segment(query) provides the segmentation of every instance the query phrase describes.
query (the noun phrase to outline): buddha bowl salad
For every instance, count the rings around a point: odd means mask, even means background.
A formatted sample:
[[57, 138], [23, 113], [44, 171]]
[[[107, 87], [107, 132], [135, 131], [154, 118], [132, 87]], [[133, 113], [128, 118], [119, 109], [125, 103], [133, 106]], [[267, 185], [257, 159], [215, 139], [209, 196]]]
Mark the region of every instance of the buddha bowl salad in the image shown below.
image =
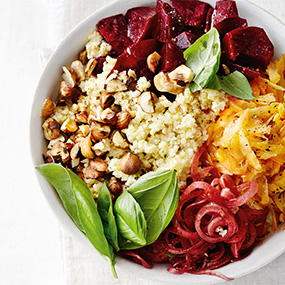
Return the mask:
[[246, 20], [240, 17], [235, 1], [217, 1], [214, 7], [202, 1], [157, 0], [156, 7], [137, 7], [128, 10], [125, 15], [119, 14], [100, 20], [77, 59], [63, 69], [63, 79], [59, 87], [59, 96], [56, 102], [47, 97], [42, 107], [43, 133], [48, 142], [46, 151], [43, 155], [45, 163], [36, 168], [55, 188], [67, 212], [77, 226], [101, 254], [109, 259], [115, 276], [115, 255], [119, 255], [149, 268], [155, 263], [169, 262], [168, 271], [175, 274], [191, 273], [215, 275], [227, 280], [231, 279], [213, 270], [243, 258], [248, 255], [267, 233], [274, 232], [284, 220], [285, 160], [285, 130], [284, 77], [285, 55], [279, 60], [272, 61], [274, 47], [263, 28], [249, 26]]

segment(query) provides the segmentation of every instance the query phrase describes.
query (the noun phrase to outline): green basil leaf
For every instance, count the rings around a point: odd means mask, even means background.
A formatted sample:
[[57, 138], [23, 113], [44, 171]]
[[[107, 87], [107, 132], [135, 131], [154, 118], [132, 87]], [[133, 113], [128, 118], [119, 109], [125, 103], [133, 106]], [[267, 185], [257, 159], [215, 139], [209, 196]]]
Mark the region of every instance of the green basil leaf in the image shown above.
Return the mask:
[[118, 230], [120, 235], [124, 238], [140, 246], [144, 246], [146, 243], [146, 222], [143, 211], [140, 206], [133, 197], [128, 191], [124, 191], [118, 198], [114, 206], [114, 211], [116, 218]]
[[218, 31], [213, 27], [209, 32], [205, 34], [195, 41], [189, 48], [184, 51], [184, 57], [186, 61], [186, 65], [193, 70], [194, 74], [193, 81], [189, 85], [190, 91], [193, 92], [200, 90], [206, 87], [218, 71], [220, 63], [221, 49], [220, 39]]
[[176, 172], [173, 170], [158, 170], [160, 171], [150, 172], [140, 177], [128, 190], [128, 191], [135, 199], [139, 204], [145, 216], [147, 224], [147, 237], [146, 235], [147, 244], [150, 244], [154, 242], [171, 221], [177, 208], [179, 197], [179, 192]]
[[247, 100], [251, 100], [255, 98], [252, 94], [252, 89], [247, 79], [242, 73], [238, 71], [235, 71], [226, 76], [219, 76], [219, 80], [221, 87], [222, 90], [228, 94], [234, 97]]
[[215, 75], [206, 87], [206, 89], [219, 90], [221, 90], [222, 89], [219, 79], [220, 78], [216, 75]]
[[[58, 164], [47, 164], [36, 167], [50, 182], [56, 189], [60, 189], [61, 192], [67, 195], [60, 195], [63, 202], [64, 206], [68, 204], [69, 210], [73, 210], [69, 212], [75, 215], [75, 219], [79, 219], [81, 225], [86, 235], [92, 244], [101, 254], [109, 259], [114, 276], [117, 277], [117, 275], [114, 267], [115, 263], [115, 256], [112, 248], [105, 237], [103, 225], [91, 192], [85, 183], [78, 175]], [[70, 204], [71, 200], [73, 204]]]
[[115, 217], [113, 213], [113, 206], [112, 199], [110, 193], [106, 184], [106, 182], [104, 182], [99, 193], [97, 203], [97, 208], [102, 220], [104, 228], [105, 235], [110, 244], [113, 246], [116, 251], [120, 250], [118, 242], [118, 232]]
[[84, 232], [84, 230], [79, 218], [74, 194], [73, 193], [71, 184], [71, 180], [65, 168], [61, 167], [57, 164], [49, 163], [51, 164], [44, 164], [36, 167], [37, 170], [53, 185], [59, 196], [61, 200], [66, 211], [71, 218], [79, 229]]

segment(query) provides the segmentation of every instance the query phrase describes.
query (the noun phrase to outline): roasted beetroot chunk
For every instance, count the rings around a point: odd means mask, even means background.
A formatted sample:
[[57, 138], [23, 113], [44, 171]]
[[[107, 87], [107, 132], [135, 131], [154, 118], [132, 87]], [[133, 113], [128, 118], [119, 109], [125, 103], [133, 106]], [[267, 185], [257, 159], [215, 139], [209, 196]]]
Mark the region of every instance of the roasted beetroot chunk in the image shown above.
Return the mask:
[[230, 1], [227, 0], [223, 1], [217, 1], [216, 4], [212, 17], [212, 27], [215, 27], [221, 35], [223, 35], [230, 31], [235, 29], [239, 27], [245, 27], [247, 26], [247, 22], [246, 20], [239, 17], [237, 8], [236, 3], [235, 1]]
[[115, 70], [121, 71], [130, 69], [130, 68], [138, 72], [145, 67], [147, 63], [147, 59], [148, 55], [149, 55], [155, 51], [160, 52], [161, 46], [159, 42], [157, 40], [153, 39], [148, 39], [136, 43], [131, 46], [124, 51], [117, 59], [114, 69]]
[[222, 49], [223, 57], [231, 60], [239, 64], [252, 67], [257, 68], [265, 69], [270, 62], [273, 56], [274, 48], [270, 40], [263, 29], [258, 27], [245, 27], [243, 28], [238, 28], [232, 31], [227, 33], [223, 39], [222, 44]]
[[157, 39], [159, 41], [165, 43], [169, 41], [184, 30], [184, 23], [181, 17], [177, 11], [177, 10], [172, 7], [167, 3], [162, 0], [158, 0], [157, 3], [156, 9], [157, 13], [157, 19], [154, 31], [153, 32], [153, 37]]
[[211, 29], [212, 21], [212, 16], [214, 11], [215, 10], [211, 7], [208, 11], [207, 13], [205, 27], [205, 32], [207, 32]]
[[214, 26], [214, 27], [225, 19], [231, 17], [237, 17], [238, 15], [238, 10], [236, 4], [236, 2], [231, 0], [220, 0], [222, 1], [217, 1], [216, 4], [213, 14], [212, 26]]
[[170, 0], [171, 5], [176, 9], [181, 16], [183, 20], [187, 26], [197, 27], [203, 29], [205, 28], [206, 19], [208, 11], [211, 7], [209, 4], [201, 1], [196, 1], [190, 0], [186, 1], [176, 0]]
[[125, 16], [127, 21], [128, 27], [128, 35], [130, 39], [134, 42], [137, 42], [151, 37], [153, 25], [156, 19], [156, 8], [152, 7], [137, 7], [128, 10]]
[[183, 51], [175, 44], [171, 42], [167, 42], [162, 48], [161, 53], [161, 71], [168, 72], [173, 70], [180, 65], [185, 63], [185, 60], [183, 55]]
[[106, 57], [100, 57], [98, 58], [97, 59], [97, 63], [92, 73], [93, 76], [95, 76], [103, 71], [103, 67], [105, 60], [106, 62]]
[[118, 14], [110, 17], [105, 18], [101, 20], [100, 20], [96, 26], [98, 30], [105, 39], [112, 47], [114, 50], [118, 55], [122, 53], [132, 42], [130, 38], [128, 36], [127, 23], [125, 18], [122, 14]]
[[174, 43], [183, 50], [187, 49], [191, 44], [192, 44], [199, 38], [203, 35], [203, 33], [202, 31], [197, 29], [198, 30], [194, 30], [186, 31], [182, 33], [175, 37]]
[[255, 69], [237, 64], [230, 61], [227, 61], [226, 64], [230, 69], [232, 72], [237, 70], [238, 71], [239, 71], [245, 75], [249, 81], [251, 81], [256, 78], [260, 76], [261, 74], [259, 70], [257, 69]]

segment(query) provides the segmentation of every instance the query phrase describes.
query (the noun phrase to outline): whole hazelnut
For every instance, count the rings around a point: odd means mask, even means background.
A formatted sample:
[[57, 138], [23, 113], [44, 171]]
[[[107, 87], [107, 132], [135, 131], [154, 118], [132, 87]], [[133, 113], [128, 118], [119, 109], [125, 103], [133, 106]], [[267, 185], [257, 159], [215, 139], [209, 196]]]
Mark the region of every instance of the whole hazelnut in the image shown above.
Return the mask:
[[121, 171], [126, 174], [130, 175], [134, 174], [138, 172], [141, 166], [141, 162], [139, 158], [135, 155], [131, 153], [127, 153], [121, 158], [119, 166]]

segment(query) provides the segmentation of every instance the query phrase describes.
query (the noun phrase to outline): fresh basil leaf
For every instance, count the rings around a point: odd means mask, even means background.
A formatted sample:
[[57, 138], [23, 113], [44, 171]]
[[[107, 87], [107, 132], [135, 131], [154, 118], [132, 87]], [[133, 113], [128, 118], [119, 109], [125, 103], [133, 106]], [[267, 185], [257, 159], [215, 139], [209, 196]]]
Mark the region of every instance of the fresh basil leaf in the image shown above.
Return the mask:
[[114, 211], [116, 218], [118, 230], [119, 234], [124, 238], [140, 246], [144, 246], [146, 243], [146, 222], [144, 214], [140, 206], [133, 197], [128, 191], [124, 191], [118, 198], [114, 206]]
[[51, 163], [49, 164], [44, 164], [36, 167], [37, 170], [53, 185], [59, 196], [61, 200], [66, 211], [71, 218], [79, 229], [84, 232], [84, 230], [79, 218], [78, 215], [77, 207], [74, 194], [73, 193], [71, 184], [71, 180], [65, 168], [59, 166], [58, 164]]
[[120, 250], [118, 242], [118, 232], [115, 217], [113, 213], [113, 206], [112, 199], [110, 193], [106, 184], [106, 182], [104, 182], [99, 193], [97, 203], [97, 208], [102, 220], [104, 229], [105, 235], [110, 244], [113, 246], [116, 251]]
[[218, 75], [215, 75], [209, 83], [205, 88], [208, 89], [216, 90], [220, 90], [222, 89], [219, 79]]
[[255, 98], [252, 94], [252, 89], [247, 79], [242, 73], [238, 71], [235, 71], [226, 76], [219, 76], [219, 80], [221, 87], [222, 90], [228, 94], [234, 97], [247, 100], [251, 100]]
[[219, 68], [220, 63], [221, 49], [220, 39], [218, 31], [213, 27], [209, 32], [205, 34], [195, 41], [189, 48], [184, 51], [184, 57], [186, 61], [186, 65], [193, 70], [194, 74], [193, 81], [189, 85], [190, 91], [193, 92], [198, 91], [206, 87], [212, 80], [213, 76], [215, 76]]
[[139, 204], [145, 216], [147, 224], [147, 234], [146, 238], [147, 244], [153, 243], [172, 220], [178, 204], [179, 196], [178, 184], [176, 172], [173, 170], [158, 170], [160, 171], [150, 172], [140, 177], [128, 190], [128, 191], [135, 199]]
[[75, 215], [75, 219], [79, 219], [81, 225], [86, 235], [92, 244], [101, 254], [109, 259], [114, 276], [114, 277], [118, 278], [114, 267], [115, 263], [115, 257], [112, 246], [108, 242], [104, 234], [103, 225], [94, 200], [92, 194], [84, 181], [80, 179], [78, 175], [58, 164], [47, 164], [36, 167], [50, 182], [54, 186], [56, 190], [58, 189], [66, 195], [61, 195], [64, 206], [68, 204], [70, 212]]

